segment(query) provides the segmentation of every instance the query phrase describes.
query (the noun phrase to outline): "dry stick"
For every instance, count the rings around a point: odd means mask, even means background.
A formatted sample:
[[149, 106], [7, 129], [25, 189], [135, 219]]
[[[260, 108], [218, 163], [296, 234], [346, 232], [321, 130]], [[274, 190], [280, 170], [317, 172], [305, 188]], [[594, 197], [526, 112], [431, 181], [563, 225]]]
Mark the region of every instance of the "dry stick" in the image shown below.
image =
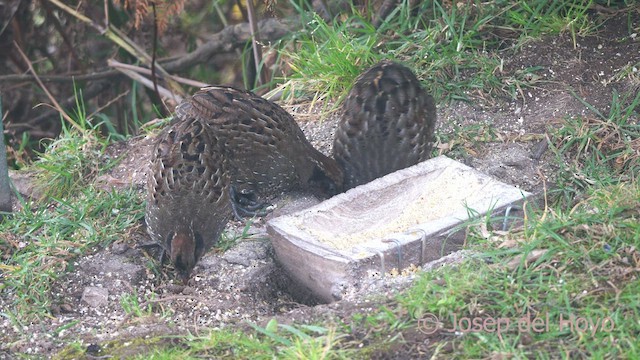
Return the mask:
[[[249, 24], [243, 23], [230, 26], [211, 36], [209, 40], [194, 51], [183, 56], [169, 58], [160, 62], [164, 69], [174, 72], [183, 70], [205, 61], [209, 58], [218, 53], [228, 52], [239, 47], [251, 38]], [[260, 35], [263, 40], [274, 40], [278, 39], [301, 26], [297, 18], [289, 21], [281, 21], [274, 19], [266, 19], [258, 22]], [[120, 76], [118, 72], [110, 70], [104, 70], [90, 74], [62, 75], [40, 75], [40, 79], [46, 82], [63, 82], [95, 80]], [[21, 75], [12, 74], [0, 76], [0, 83], [10, 83], [28, 81], [35, 79], [32, 75]]]
[[[105, 80], [102, 81], [94, 82], [83, 92], [83, 100], [86, 101], [95, 97], [111, 86], [112, 82]], [[11, 129], [29, 129], [35, 126], [31, 124], [39, 124], [42, 122], [46, 121], [58, 111], [54, 109], [54, 110], [46, 112], [36, 117], [28, 123], [19, 123], [11, 124]], [[62, 101], [61, 104], [66, 107], [74, 105], [77, 100], [76, 96], [74, 95]], [[37, 130], [35, 131], [30, 131], [32, 135], [40, 137]], [[51, 137], [56, 135], [53, 133], [48, 133], [48, 135], [42, 137]]]
[[46, 0], [57, 6], [57, 7], [70, 15], [92, 27], [102, 35], [110, 39], [138, 59], [144, 60], [148, 63], [150, 58], [143, 52], [138, 52], [139, 48], [132, 47], [130, 43], [126, 42], [123, 37], [119, 37], [118, 30], [109, 26], [105, 27], [101, 26], [82, 14], [58, 0]]
[[112, 99], [102, 106], [98, 107], [95, 111], [88, 115], [87, 118], [91, 118], [93, 117], [101, 111], [111, 105], [117, 101], [121, 98], [129, 94], [130, 90], [125, 90], [125, 91], [121, 93]]
[[[174, 69], [178, 68], [183, 69], [198, 63], [202, 63], [206, 61], [215, 54], [222, 52], [228, 52], [239, 47], [251, 38], [250, 30], [246, 24], [237, 24], [228, 27], [213, 35], [209, 41], [199, 47], [194, 51], [176, 60], [168, 62], [164, 64], [165, 68]], [[266, 19], [259, 22], [259, 30], [262, 37], [266, 39], [279, 39], [302, 25], [298, 19], [287, 21], [281, 21], [274, 19]]]
[[[125, 75], [136, 81], [140, 82], [142, 85], [147, 87], [154, 90], [154, 85], [152, 81], [133, 71], [127, 69], [121, 68], [116, 68]], [[159, 85], [157, 89], [158, 90], [158, 94], [162, 97], [175, 99], [178, 103], [182, 101], [182, 97], [178, 95], [174, 95], [171, 91]]]
[[156, 67], [156, 62], [158, 35], [157, 16], [156, 11], [156, 7], [155, 2], [152, 2], [153, 18], [153, 45], [152, 49], [151, 70], [151, 76], [154, 87], [154, 91], [160, 100], [164, 109], [159, 109], [162, 116], [165, 116], [171, 112], [163, 98], [160, 94], [158, 90], [157, 74]]
[[[115, 68], [118, 72], [120, 68], [128, 70], [144, 75], [151, 76], [151, 70], [141, 67], [129, 64], [126, 64], [113, 59], [108, 59], [107, 64], [111, 67]], [[179, 83], [194, 87], [200, 88], [210, 86], [210, 84], [194, 80], [189, 79], [174, 75], [169, 76], [175, 81]]]
[[[106, 78], [113, 78], [121, 75], [116, 71], [108, 70], [106, 71], [102, 71], [86, 74], [79, 73], [79, 74], [70, 73], [63, 75], [40, 75], [40, 79], [44, 82], [64, 82], [81, 81], [100, 80]], [[34, 75], [24, 74], [13, 74], [9, 75], [0, 76], [0, 83], [12, 83], [30, 81], [35, 79]]]
[[257, 85], [262, 85], [266, 83], [266, 81], [263, 70], [261, 71], [260, 65], [262, 58], [261, 48], [258, 43], [259, 41], [259, 33], [257, 25], [257, 20], [254, 7], [253, 0], [247, 0], [248, 19], [250, 27], [251, 39], [253, 52], [255, 69], [259, 84]]
[[[147, 65], [151, 65], [152, 58], [146, 52], [119, 29], [110, 25], [103, 27], [92, 21], [92, 20], [66, 5], [57, 0], [48, 0], [70, 15], [96, 29], [98, 32]], [[185, 93], [177, 84], [173, 83], [168, 79], [173, 90], [181, 94]], [[168, 72], [158, 65], [158, 69], [163, 75], [168, 76]]]
[[[217, 53], [228, 52], [243, 45], [250, 37], [250, 31], [247, 24], [237, 24], [228, 27], [213, 35], [211, 39], [192, 52], [176, 59], [170, 60], [163, 64], [164, 68], [171, 71], [179, 71], [203, 62]], [[273, 40], [281, 38], [301, 26], [299, 19], [295, 18], [283, 21], [269, 18], [258, 22], [260, 33], [265, 40]], [[42, 76], [49, 81], [55, 81], [88, 80], [121, 76], [115, 71], [107, 71], [100, 73], [82, 75], [72, 78], [64, 76]], [[90, 100], [112, 85], [113, 80], [103, 80], [92, 84], [82, 93], [85, 101]], [[35, 79], [35, 76], [25, 75], [8, 75], [0, 77], [0, 82], [20, 82]], [[50, 118], [55, 112], [45, 112], [32, 120], [29, 124], [37, 124]], [[62, 102], [66, 107], [75, 103], [75, 97], [70, 97]], [[30, 125], [24, 124], [15, 124], [12, 128], [22, 128]], [[193, 86], [185, 81], [185, 84]]]
[[[0, 97], [0, 134], [2, 137], [0, 140], [0, 211], [7, 212], [11, 212], [12, 210], [11, 191], [8, 172], [8, 165], [6, 152], [6, 148], [4, 139], [3, 122], [2, 102]], [[2, 219], [1, 215], [0, 219]]]
[[84, 131], [65, 111], [51, 94], [48, 90], [44, 84], [39, 78], [33, 67], [31, 62], [22, 50], [18, 44], [14, 40], [14, 45], [23, 59], [26, 63], [30, 71], [34, 76], [37, 82], [50, 100], [59, 113], [73, 126], [79, 131], [84, 132]]
[[[153, 61], [152, 57], [147, 54], [144, 50], [119, 29], [112, 27], [110, 29], [123, 41], [127, 43], [129, 47], [135, 49], [135, 53], [130, 53], [145, 63], [150, 66]], [[175, 92], [182, 96], [186, 94], [184, 90], [176, 83], [171, 80], [170, 75], [164, 68], [155, 62], [155, 66], [159, 71], [165, 78], [170, 88]]]
[[108, 5], [108, 1], [110, 0], [104, 0], [103, 3], [104, 8], [105, 24], [108, 28], [110, 24], [109, 18]]

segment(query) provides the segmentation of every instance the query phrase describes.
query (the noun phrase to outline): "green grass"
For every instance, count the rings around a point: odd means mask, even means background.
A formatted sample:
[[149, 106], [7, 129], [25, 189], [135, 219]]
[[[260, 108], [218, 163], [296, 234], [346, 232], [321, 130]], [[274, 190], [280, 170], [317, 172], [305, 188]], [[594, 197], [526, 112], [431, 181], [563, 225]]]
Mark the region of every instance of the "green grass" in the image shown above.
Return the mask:
[[445, 154], [450, 157], [457, 158], [468, 156], [474, 156], [478, 154], [475, 151], [479, 144], [484, 143], [494, 142], [498, 141], [498, 133], [491, 123], [475, 123], [464, 126], [460, 126], [454, 121], [448, 121], [451, 123], [443, 127], [453, 129], [449, 132], [445, 132], [441, 131], [436, 134], [436, 139], [437, 149], [433, 149], [434, 155]]
[[[340, 340], [346, 335], [338, 335], [335, 329], [318, 326], [291, 326], [278, 323], [272, 319], [264, 329], [253, 325], [255, 333], [251, 331], [227, 330], [200, 331], [198, 335], [155, 337], [123, 342], [115, 341], [101, 345], [102, 355], [107, 354], [109, 356], [125, 356], [136, 359], [191, 359], [214, 358], [255, 359], [351, 359], [355, 355], [354, 351], [339, 349]], [[86, 349], [78, 344], [72, 344], [54, 358], [64, 359], [82, 356]], [[140, 354], [132, 357], [131, 354]]]
[[104, 191], [89, 185], [74, 196], [38, 205], [24, 202], [22, 211], [11, 214], [0, 226], [0, 246], [3, 255], [2, 268], [3, 281], [0, 287], [0, 291], [11, 294], [14, 299], [13, 308], [5, 310], [4, 316], [9, 316], [17, 322], [35, 317], [42, 318], [50, 311], [51, 300], [50, 293], [53, 285], [60, 275], [73, 269], [73, 260], [98, 248], [106, 246], [116, 240], [126, 238], [126, 231], [139, 223], [143, 216], [143, 204], [137, 191]]
[[566, 32], [575, 37], [593, 33], [601, 22], [588, 17], [589, 3], [574, 0], [550, 3], [545, 1], [494, 1], [480, 4], [472, 3], [448, 7], [441, 1], [422, 1], [413, 12], [408, 1], [403, 1], [376, 30], [368, 20], [371, 12], [360, 13], [354, 9], [351, 15], [328, 24], [317, 16], [309, 16], [303, 7], [298, 9], [305, 27], [275, 46], [292, 70], [292, 74], [283, 79], [284, 96], [300, 97], [305, 92], [321, 100], [330, 99], [340, 103], [358, 74], [382, 59], [396, 60], [404, 63], [414, 70], [429, 92], [439, 100], [467, 100], [480, 98], [491, 101], [504, 98], [516, 99], [524, 88], [534, 86], [541, 80], [536, 74], [540, 69], [535, 66], [506, 73], [503, 67], [504, 57], [531, 39]]
[[552, 149], [556, 155], [558, 163], [563, 165], [559, 174], [559, 186], [555, 192], [560, 194], [567, 204], [580, 193], [594, 184], [610, 185], [625, 181], [640, 171], [640, 125], [638, 125], [638, 110], [640, 106], [640, 93], [625, 95], [620, 95], [613, 91], [609, 114], [603, 114], [585, 101], [580, 99], [584, 104], [592, 110], [593, 115], [565, 118], [559, 125], [557, 130], [552, 130]]
[[126, 314], [133, 316], [139, 317], [150, 316], [154, 313], [151, 305], [148, 300], [152, 300], [155, 298], [155, 294], [151, 294], [150, 296], [145, 295], [143, 299], [135, 290], [131, 293], [123, 294], [120, 298], [120, 303], [122, 307]]
[[[242, 325], [219, 329], [199, 329], [198, 333], [102, 344], [102, 355], [137, 354], [139, 359], [252, 358], [319, 359], [367, 358], [377, 353], [394, 354], [411, 336], [429, 341], [428, 349], [441, 358], [529, 358], [584, 357], [639, 358], [636, 341], [640, 328], [640, 286], [637, 274], [640, 258], [640, 183], [637, 178], [639, 149], [638, 109], [640, 94], [624, 95], [613, 92], [609, 114], [593, 109], [590, 115], [567, 118], [549, 129], [552, 149], [559, 172], [555, 193], [549, 193], [544, 207], [528, 206], [524, 225], [508, 234], [481, 229], [482, 224], [469, 224], [467, 244], [479, 254], [457, 266], [421, 273], [414, 285], [384, 304], [371, 300], [372, 312], [308, 325], [285, 325], [273, 320], [264, 325]], [[331, 24], [303, 14], [304, 29], [278, 45], [294, 71], [284, 88], [296, 97], [307, 92], [320, 99], [342, 99], [359, 72], [383, 58], [399, 59], [414, 69], [425, 85], [439, 100], [516, 97], [524, 87], [535, 85], [537, 67], [505, 74], [501, 60], [529, 40], [565, 32], [575, 37], [591, 33], [600, 23], [586, 14], [584, 2], [497, 1], [448, 7], [433, 0], [420, 5], [416, 16], [404, 1], [376, 31], [367, 21], [367, 14], [354, 14]], [[73, 260], [120, 238], [143, 218], [143, 202], [134, 191], [109, 192], [92, 188], [92, 180], [104, 170], [103, 150], [108, 141], [98, 136], [87, 123], [87, 131], [65, 130], [38, 165], [45, 182], [59, 189], [45, 203], [28, 205], [0, 225], [0, 248], [3, 258], [1, 291], [16, 298], [11, 310], [1, 310], [16, 323], [46, 315], [51, 301], [49, 293], [59, 275], [72, 269]], [[496, 141], [498, 136], [490, 124], [479, 124], [440, 134], [439, 142], [450, 147], [446, 150], [468, 155], [478, 142]], [[454, 318], [507, 319], [513, 324], [502, 332], [464, 331]], [[120, 299], [122, 307], [133, 316], [155, 316], [149, 300], [133, 294]], [[425, 320], [430, 313], [437, 317], [443, 328], [434, 339], [423, 333]], [[75, 342], [57, 356], [61, 358], [81, 357], [87, 347]], [[584, 332], [559, 321], [573, 316], [580, 319]], [[249, 234], [245, 232], [222, 240], [225, 248]], [[618, 75], [634, 81], [633, 65]], [[545, 331], [530, 331], [533, 320], [542, 322]], [[520, 330], [515, 324], [519, 319], [529, 319]], [[457, 326], [459, 331], [453, 335], [445, 331]], [[599, 323], [599, 329], [581, 321]], [[602, 329], [604, 319], [607, 325], [614, 329]]]
[[[343, 97], [354, 79], [364, 68], [382, 59], [379, 55], [375, 55], [374, 49], [377, 40], [374, 29], [360, 18], [356, 17], [341, 23], [328, 24], [317, 15], [306, 20], [308, 30], [295, 35], [284, 44], [281, 43], [280, 53], [288, 59], [290, 68], [293, 72], [291, 78], [287, 78], [282, 86], [285, 91], [284, 96], [298, 97], [301, 92], [314, 94], [316, 100], [324, 100]], [[357, 34], [352, 33], [349, 28], [357, 25], [362, 26], [361, 33]]]
[[10, 318], [15, 324], [47, 316], [51, 307], [50, 293], [57, 279], [66, 272], [73, 270], [74, 259], [121, 239], [126, 239], [128, 231], [139, 224], [144, 215], [141, 195], [134, 189], [109, 191], [96, 187], [94, 181], [97, 176], [104, 173], [117, 163], [114, 159], [105, 159], [104, 150], [112, 140], [110, 136], [102, 137], [99, 130], [100, 124], [93, 125], [86, 117], [83, 105], [79, 99], [73, 128], [64, 126], [60, 137], [49, 144], [48, 148], [31, 167], [35, 174], [35, 183], [44, 196], [34, 201], [19, 199], [21, 210], [7, 215], [5, 220], [0, 225], [0, 252], [2, 256], [0, 291], [13, 297], [13, 306], [3, 311], [1, 315]]
[[506, 21], [512, 28], [520, 30], [522, 39], [536, 38], [548, 34], [558, 34], [566, 31], [570, 33], [574, 41], [574, 45], [577, 36], [584, 36], [593, 32], [600, 25], [595, 23], [588, 17], [587, 12], [595, 1], [577, 1], [555, 2], [531, 1], [521, 1], [506, 10], [505, 15]]
[[245, 225], [240, 233], [230, 233], [226, 231], [221, 234], [219, 241], [216, 245], [216, 248], [223, 252], [233, 247], [239, 242], [243, 240], [252, 238], [257, 239], [253, 234], [249, 232], [251, 225], [252, 227], [253, 221], [250, 219], [245, 222]]
[[114, 140], [124, 140], [122, 136], [112, 133], [105, 137], [100, 134], [100, 126], [108, 124], [107, 128], [113, 129], [111, 122], [103, 117], [102, 121], [94, 124], [87, 116], [80, 92], [76, 92], [76, 107], [73, 113], [73, 126], [67, 125], [63, 120], [61, 133], [58, 138], [48, 144], [45, 152], [41, 153], [34, 165], [39, 169], [37, 180], [39, 189], [43, 192], [45, 197], [66, 197], [78, 191], [91, 182], [94, 178], [117, 164], [117, 160], [108, 160], [103, 157], [104, 150], [108, 144]]
[[[448, 329], [453, 328], [452, 317], [505, 318], [515, 322], [524, 316], [548, 319], [549, 328], [539, 333], [511, 328], [500, 337], [486, 332], [470, 332], [455, 342], [454, 353], [462, 358], [485, 357], [497, 352], [518, 357], [553, 357], [553, 353], [573, 353], [596, 357], [606, 354], [610, 356], [632, 358], [638, 355], [632, 339], [640, 328], [637, 313], [638, 279], [633, 275], [639, 242], [637, 213], [640, 208], [640, 186], [635, 183], [609, 188], [594, 188], [589, 196], [579, 207], [564, 211], [557, 209], [543, 213], [535, 211], [524, 230], [511, 236], [520, 241], [517, 246], [500, 251], [488, 250], [482, 255], [495, 265], [488, 265], [483, 262], [471, 262], [457, 269], [450, 269], [428, 274], [410, 291], [399, 299], [409, 314], [435, 313]], [[561, 316], [565, 319], [571, 316], [594, 320], [610, 319], [615, 325], [614, 331], [599, 330], [588, 334], [560, 327]], [[522, 255], [524, 260], [536, 250], [541, 251], [531, 262], [512, 262], [514, 256]]]

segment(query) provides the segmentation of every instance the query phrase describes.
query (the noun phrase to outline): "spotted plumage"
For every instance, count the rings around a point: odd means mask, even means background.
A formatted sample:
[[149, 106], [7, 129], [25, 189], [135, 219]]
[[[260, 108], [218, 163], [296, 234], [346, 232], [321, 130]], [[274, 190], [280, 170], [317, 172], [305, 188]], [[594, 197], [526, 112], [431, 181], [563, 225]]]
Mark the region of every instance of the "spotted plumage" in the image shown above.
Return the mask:
[[158, 137], [152, 155], [152, 162], [147, 184], [148, 194], [146, 213], [147, 229], [152, 239], [162, 246], [182, 278], [186, 280], [197, 262], [218, 240], [221, 233], [232, 214], [229, 196], [230, 184], [220, 143], [206, 123], [198, 119], [190, 118], [175, 119]]
[[318, 195], [329, 196], [338, 192], [342, 185], [342, 173], [335, 161], [319, 152], [308, 142], [300, 128], [291, 115], [276, 104], [249, 92], [227, 87], [205, 87], [176, 108], [176, 117], [181, 118], [196, 118], [208, 124], [220, 140], [225, 150], [229, 167], [229, 173], [235, 194], [255, 194], [264, 201], [287, 191], [297, 189], [310, 190]]
[[384, 61], [369, 69], [358, 77], [344, 104], [344, 113], [335, 135], [333, 150], [334, 157], [344, 172], [344, 189], [347, 190], [397, 170], [410, 166], [427, 159], [430, 155], [436, 119], [436, 110], [433, 98], [423, 89], [415, 75], [405, 66], [389, 61]]

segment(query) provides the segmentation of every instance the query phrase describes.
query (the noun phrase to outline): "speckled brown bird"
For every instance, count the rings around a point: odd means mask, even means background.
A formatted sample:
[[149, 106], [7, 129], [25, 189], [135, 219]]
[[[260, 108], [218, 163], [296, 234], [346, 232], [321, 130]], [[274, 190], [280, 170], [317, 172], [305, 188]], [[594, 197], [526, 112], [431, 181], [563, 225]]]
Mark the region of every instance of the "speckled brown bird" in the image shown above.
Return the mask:
[[249, 199], [255, 194], [260, 200], [247, 200], [255, 206], [243, 206], [242, 199], [234, 199], [237, 205], [248, 213], [275, 196], [290, 190], [308, 190], [323, 197], [331, 196], [341, 190], [342, 184], [342, 172], [334, 160], [322, 154], [311, 145], [292, 116], [276, 104], [250, 92], [227, 87], [212, 86], [202, 89], [176, 108], [176, 117], [181, 118], [195, 118], [207, 123], [213, 130], [223, 144], [228, 162], [233, 194]]
[[232, 213], [229, 196], [230, 184], [223, 155], [217, 139], [207, 124], [196, 118], [181, 118], [173, 121], [158, 137], [152, 155], [152, 163], [148, 179], [148, 199], [146, 211], [147, 229], [153, 240], [160, 244], [171, 260], [182, 279], [186, 282], [197, 261], [217, 242]]
[[436, 110], [433, 98], [421, 86], [415, 75], [405, 66], [389, 61], [383, 61], [369, 69], [358, 77], [344, 104], [344, 114], [340, 122], [334, 138], [333, 154], [344, 173], [344, 191], [395, 171], [418, 163], [427, 159], [430, 155], [436, 119]]

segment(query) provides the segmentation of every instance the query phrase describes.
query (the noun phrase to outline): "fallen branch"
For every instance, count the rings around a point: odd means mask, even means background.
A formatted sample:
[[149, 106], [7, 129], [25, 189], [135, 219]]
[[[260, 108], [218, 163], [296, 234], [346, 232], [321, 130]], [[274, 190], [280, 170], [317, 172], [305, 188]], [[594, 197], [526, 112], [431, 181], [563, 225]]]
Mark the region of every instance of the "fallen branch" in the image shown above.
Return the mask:
[[[230, 26], [211, 36], [210, 40], [205, 43], [192, 52], [178, 59], [162, 64], [167, 69], [172, 70], [188, 68], [198, 64], [207, 62], [213, 55], [223, 52], [229, 52], [243, 46], [246, 42], [251, 40], [251, 34], [250, 25], [245, 23]], [[274, 19], [266, 19], [258, 22], [258, 31], [263, 41], [278, 40], [301, 26], [297, 19], [295, 20], [282, 21]]]
[[[111, 70], [107, 71], [101, 71], [93, 73], [85, 74], [48, 75], [40, 75], [39, 77], [42, 82], [61, 82], [88, 81], [105, 79], [107, 78], [120, 77], [121, 75], [118, 71]], [[35, 81], [35, 76], [27, 74], [12, 74], [8, 75], [0, 76], [0, 84], [5, 83], [12, 83], [30, 81]]]
[[[211, 36], [209, 40], [194, 51], [178, 58], [159, 61], [163, 68], [169, 72], [178, 72], [206, 62], [212, 57], [217, 54], [229, 52], [242, 47], [251, 39], [250, 25], [246, 23], [229, 26]], [[95, 97], [107, 89], [121, 77], [126, 75], [116, 70], [106, 70], [89, 74], [69, 75], [65, 76], [53, 75], [36, 77], [35, 75], [12, 75], [0, 76], [0, 84], [28, 81], [36, 81], [42, 86], [44, 81], [57, 82], [66, 82], [100, 80], [90, 84], [83, 92], [83, 100], [87, 101]], [[303, 25], [296, 19], [282, 21], [274, 19], [266, 19], [258, 22], [258, 28], [263, 41], [271, 41], [279, 39]], [[50, 110], [39, 115], [26, 123], [14, 123], [10, 125], [12, 130], [17, 130], [33, 128], [52, 117], [57, 115], [57, 110]], [[59, 103], [61, 109], [76, 105], [75, 95], [74, 95]], [[200, 88], [202, 84], [198, 82], [187, 83], [187, 78], [180, 82], [181, 78], [173, 76], [175, 81]]]
[[[179, 72], [205, 62], [215, 55], [224, 52], [230, 52], [245, 45], [247, 41], [251, 41], [250, 26], [247, 22], [229, 26], [217, 33], [212, 35], [209, 40], [194, 51], [179, 57], [158, 61], [166, 71]], [[271, 41], [278, 40], [301, 26], [296, 19], [284, 21], [273, 19], [266, 19], [258, 22], [258, 30], [263, 41]], [[88, 74], [66, 75], [40, 75], [40, 79], [45, 82], [62, 82], [83, 81], [105, 79], [122, 76], [117, 71], [102, 69], [99, 71]], [[22, 74], [0, 76], [0, 83], [12, 83], [35, 80], [34, 75]]]

